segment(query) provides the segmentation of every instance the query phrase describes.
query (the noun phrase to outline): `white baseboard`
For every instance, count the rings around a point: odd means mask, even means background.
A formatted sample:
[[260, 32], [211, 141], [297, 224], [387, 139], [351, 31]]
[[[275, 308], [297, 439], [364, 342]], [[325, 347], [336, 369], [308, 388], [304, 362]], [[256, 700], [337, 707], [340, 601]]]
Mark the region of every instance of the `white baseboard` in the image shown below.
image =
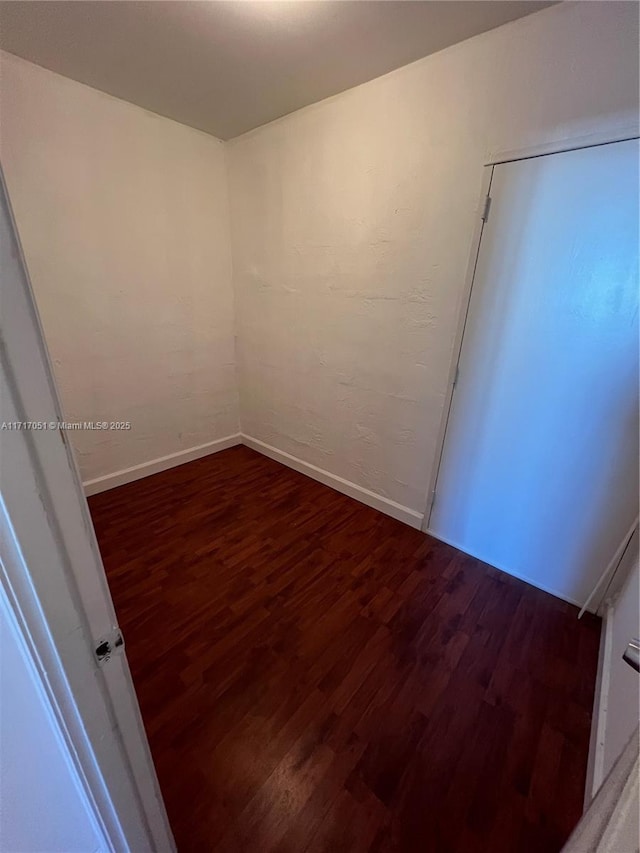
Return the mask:
[[276, 461], [411, 526], [419, 530], [423, 520], [422, 514], [297, 458], [259, 440], [243, 434], [237, 434], [182, 451], [87, 481], [83, 483], [85, 494], [89, 496], [160, 472], [236, 445], [243, 444]]
[[83, 482], [84, 491], [87, 496], [93, 495], [128, 483], [200, 458], [210, 454], [241, 444], [243, 437], [239, 434], [226, 437], [165, 456], [106, 475]]
[[[242, 444], [337, 491], [398, 520], [416, 529], [422, 529], [423, 514], [400, 504], [294, 456], [246, 434], [239, 433], [218, 440], [181, 451], [87, 481], [83, 483], [85, 494], [89, 496], [151, 475], [237, 445]], [[552, 595], [580, 607], [581, 603], [554, 589], [544, 587], [525, 576], [507, 570], [499, 565], [494, 567]], [[464, 552], [469, 553], [461, 544], [438, 535], [428, 528], [425, 533]], [[469, 554], [482, 561], [482, 554]]]
[[242, 433], [242, 443], [258, 452], [323, 484], [362, 503], [417, 529], [421, 528], [423, 514], [406, 507], [309, 463], [305, 462], [294, 456], [250, 436]]
[[[472, 553], [468, 548], [453, 540], [442, 536], [427, 528], [424, 532], [436, 539], [454, 547], [460, 551], [485, 563], [502, 572], [526, 583], [533, 587], [575, 606], [581, 609], [583, 602], [578, 601], [555, 589], [545, 586], [522, 574], [513, 571], [504, 567], [488, 561], [480, 554]], [[595, 612], [589, 608], [587, 612]]]

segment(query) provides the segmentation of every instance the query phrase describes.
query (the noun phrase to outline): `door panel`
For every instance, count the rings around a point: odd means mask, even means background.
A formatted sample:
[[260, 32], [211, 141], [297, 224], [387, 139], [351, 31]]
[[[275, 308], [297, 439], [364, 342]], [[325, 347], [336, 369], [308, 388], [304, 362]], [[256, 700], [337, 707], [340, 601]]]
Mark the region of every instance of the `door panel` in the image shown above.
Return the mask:
[[628, 141], [497, 165], [492, 176], [490, 217], [483, 232], [460, 357], [459, 376], [452, 402], [430, 525], [432, 532], [491, 564], [571, 601], [583, 603], [638, 513], [638, 141]]
[[115, 625], [115, 614], [75, 461], [63, 431], [54, 427], [63, 419], [34, 300], [0, 170], [0, 265], [2, 269], [2, 318], [0, 357], [0, 401], [3, 422], [37, 425], [33, 428], [0, 429], [0, 585], [11, 591], [11, 598], [25, 623], [25, 631], [33, 640], [33, 656], [42, 666], [44, 680], [51, 688], [51, 704], [60, 710], [60, 724], [69, 734], [69, 753], [77, 757], [89, 796], [115, 850], [168, 851], [175, 850], [125, 654], [116, 654], [101, 666], [93, 653], [97, 638], [108, 635]]

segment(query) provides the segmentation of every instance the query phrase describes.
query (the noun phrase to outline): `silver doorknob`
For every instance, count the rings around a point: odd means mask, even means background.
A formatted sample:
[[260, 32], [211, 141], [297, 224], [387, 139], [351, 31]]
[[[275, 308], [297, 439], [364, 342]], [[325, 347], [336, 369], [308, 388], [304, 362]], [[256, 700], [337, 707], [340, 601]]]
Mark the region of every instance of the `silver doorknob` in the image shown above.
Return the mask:
[[638, 672], [640, 672], [640, 639], [636, 638], [630, 641], [623, 655], [623, 659]]

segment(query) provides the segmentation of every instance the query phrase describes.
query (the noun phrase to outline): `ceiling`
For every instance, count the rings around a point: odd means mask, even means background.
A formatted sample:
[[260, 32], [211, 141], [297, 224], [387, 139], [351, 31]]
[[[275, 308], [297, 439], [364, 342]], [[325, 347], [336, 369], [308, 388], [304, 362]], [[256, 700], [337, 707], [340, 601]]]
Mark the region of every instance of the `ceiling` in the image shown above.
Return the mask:
[[552, 4], [548, 2], [496, 0], [376, 0], [165, 0], [158, 2], [131, 0], [15, 0], [0, 3], [0, 46], [11, 53], [157, 113], [226, 140], [317, 101], [374, 78], [441, 49]]

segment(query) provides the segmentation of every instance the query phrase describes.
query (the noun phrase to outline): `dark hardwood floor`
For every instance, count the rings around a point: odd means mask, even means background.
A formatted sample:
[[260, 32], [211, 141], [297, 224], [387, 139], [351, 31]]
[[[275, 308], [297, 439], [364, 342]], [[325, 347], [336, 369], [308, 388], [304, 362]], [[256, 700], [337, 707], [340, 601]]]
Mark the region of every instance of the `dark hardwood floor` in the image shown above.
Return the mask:
[[600, 628], [595, 616], [577, 622], [577, 609], [245, 448], [237, 447], [93, 497], [89, 501], [163, 793], [179, 851], [312, 853], [415, 852], [426, 853], [557, 853], [581, 814]]

